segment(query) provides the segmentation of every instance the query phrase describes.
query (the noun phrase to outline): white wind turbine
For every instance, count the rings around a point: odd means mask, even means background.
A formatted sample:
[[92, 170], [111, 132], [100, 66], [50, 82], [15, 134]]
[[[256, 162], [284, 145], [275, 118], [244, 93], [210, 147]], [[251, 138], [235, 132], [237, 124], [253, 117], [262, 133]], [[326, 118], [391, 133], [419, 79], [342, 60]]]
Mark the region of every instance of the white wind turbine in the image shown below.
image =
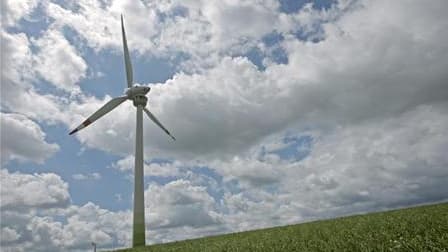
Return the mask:
[[169, 135], [174, 141], [175, 139], [170, 133], [150, 111], [146, 108], [147, 100], [146, 94], [150, 91], [150, 87], [137, 85], [133, 83], [133, 72], [128, 49], [123, 21], [123, 17], [121, 14], [121, 21], [125, 68], [126, 68], [127, 86], [125, 91], [125, 95], [114, 98], [100, 108], [75, 129], [69, 133], [70, 135], [86, 127], [106, 114], [111, 111], [122, 103], [127, 100], [132, 100], [134, 105], [137, 109], [136, 132], [135, 159], [134, 190], [133, 228], [133, 247], [141, 246], [145, 246], [145, 227], [144, 204], [144, 185], [143, 162], [143, 139], [142, 116], [142, 112], [145, 111], [149, 118]]

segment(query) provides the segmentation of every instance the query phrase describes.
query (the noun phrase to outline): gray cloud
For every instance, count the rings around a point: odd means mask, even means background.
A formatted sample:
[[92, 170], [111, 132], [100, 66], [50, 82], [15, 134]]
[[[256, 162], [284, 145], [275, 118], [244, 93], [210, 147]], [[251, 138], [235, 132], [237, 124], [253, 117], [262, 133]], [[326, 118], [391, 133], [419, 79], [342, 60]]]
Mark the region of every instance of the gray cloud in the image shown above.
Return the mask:
[[[448, 163], [445, 153], [448, 149], [448, 142], [444, 136], [448, 133], [445, 126], [448, 119], [448, 103], [437, 104], [420, 106], [395, 118], [389, 118], [381, 120], [373, 120], [352, 126], [341, 127], [328, 132], [312, 132], [313, 140], [312, 150], [309, 156], [299, 161], [287, 162], [273, 158], [263, 161], [264, 165], [258, 165], [263, 173], [271, 173], [277, 181], [277, 186], [270, 187], [265, 184], [247, 183], [247, 176], [241, 168], [260, 163], [257, 155], [245, 159], [245, 165], [238, 167], [239, 160], [223, 163], [215, 170], [226, 178], [236, 181], [238, 190], [227, 187], [224, 197], [224, 205], [229, 211], [223, 218], [227, 226], [232, 230], [245, 230], [270, 226], [291, 224], [307, 220], [326, 218], [350, 214], [375, 211], [431, 202], [448, 201], [446, 194], [448, 178], [448, 173], [445, 168]], [[273, 175], [281, 172], [280, 176]], [[257, 180], [256, 175], [252, 179]]]
[[149, 213], [148, 219], [150, 220], [148, 224], [154, 228], [158, 229], [163, 228], [175, 228], [187, 226], [189, 227], [198, 228], [219, 223], [218, 215], [214, 207], [215, 201], [208, 193], [205, 187], [192, 184], [189, 180], [180, 179], [161, 186], [151, 184], [145, 192], [147, 209]]
[[[324, 24], [325, 40], [315, 43], [301, 41], [290, 35], [281, 43], [288, 55], [288, 64], [268, 66], [262, 73], [246, 58], [222, 57], [217, 65], [199, 74], [178, 74], [163, 84], [152, 85], [152, 90], [149, 96], [149, 105], [162, 122], [175, 134], [178, 140], [175, 144], [167, 140], [160, 130], [149, 123], [145, 123], [145, 133], [151, 141], [145, 143], [147, 153], [189, 159], [226, 159], [246, 150], [264, 138], [290, 127], [304, 128], [356, 124], [374, 118], [380, 119], [397, 116], [422, 104], [446, 100], [447, 95], [445, 86], [448, 50], [445, 44], [446, 34], [439, 31], [447, 29], [448, 25], [443, 16], [443, 2], [433, 2], [422, 7], [418, 1], [408, 4], [409, 11], [395, 15], [399, 4], [390, 6], [386, 1], [368, 2], [361, 7], [348, 11], [333, 22]], [[99, 120], [87, 137], [79, 136], [89, 146], [120, 153], [132, 153], [133, 130], [125, 120], [135, 120], [121, 108], [114, 120]], [[118, 136], [125, 135], [120, 142], [128, 144], [115, 147], [108, 142], [107, 130], [113, 130]], [[418, 10], [419, 19], [411, 14]], [[385, 13], [377, 13], [379, 9], [385, 9]]]
[[[111, 98], [99, 99], [82, 95], [62, 98], [40, 93], [33, 88], [33, 80], [39, 76], [31, 64], [36, 58], [31, 49], [33, 45], [46, 48], [49, 40], [70, 50], [64, 52], [72, 56], [79, 55], [59, 32], [66, 25], [77, 31], [94, 50], [120, 47], [118, 13], [126, 9], [130, 47], [144, 55], [172, 53], [172, 47], [190, 54], [196, 73], [179, 73], [165, 83], [153, 84], [149, 99], [151, 109], [179, 140], [173, 143], [155, 126], [145, 120], [145, 155], [153, 157], [173, 157], [178, 160], [168, 165], [149, 164], [145, 168], [147, 172], [163, 177], [175, 172], [176, 180], [163, 184], [150, 184], [146, 191], [148, 224], [148, 241], [155, 242], [183, 239], [212, 234], [294, 223], [306, 220], [447, 200], [447, 154], [448, 95], [446, 86], [448, 63], [446, 1], [407, 1], [360, 1], [352, 6], [348, 1], [339, 1], [337, 6], [325, 12], [305, 10], [289, 15], [277, 13], [275, 1], [265, 1], [260, 6], [222, 3], [216, 6], [202, 2], [185, 2], [185, 13], [161, 19], [159, 13], [171, 13], [178, 3], [131, 4], [117, 1], [105, 6], [95, 2], [80, 1], [78, 10], [70, 10], [50, 2], [44, 11], [56, 20], [41, 41], [31, 40], [24, 34], [10, 34], [2, 30], [2, 53], [11, 63], [2, 69], [2, 108], [26, 115], [12, 118], [21, 126], [27, 126], [32, 140], [51, 150], [40, 127], [31, 120], [57, 122], [72, 127]], [[5, 191], [2, 179], [2, 243], [13, 249], [56, 250], [87, 250], [92, 239], [105, 247], [130, 245], [131, 211], [113, 212], [90, 203], [81, 206], [69, 205], [68, 185], [56, 174], [20, 174], [1, 170], [9, 189]], [[130, 170], [134, 145], [133, 106], [126, 104], [76, 135], [83, 145], [126, 156], [111, 166], [124, 171]], [[284, 50], [289, 62], [280, 65], [270, 62], [262, 72], [245, 57], [233, 57], [254, 46], [263, 48], [258, 39], [275, 30], [285, 36], [278, 46]], [[313, 138], [309, 156], [302, 160], [284, 160], [275, 152], [263, 153], [262, 149], [281, 150], [284, 136], [301, 136], [307, 134]], [[295, 38], [295, 25], [312, 30], [319, 25], [321, 42], [313, 43]], [[26, 159], [40, 162], [49, 157], [20, 147], [9, 152]], [[77, 84], [76, 76], [54, 76], [46, 80], [54, 82], [61, 80], [69, 85], [57, 87], [67, 90]], [[209, 166], [212, 170], [202, 174], [180, 166]], [[79, 57], [68, 58], [81, 75], [83, 68]], [[230, 28], [246, 25], [234, 35], [226, 36]], [[251, 22], [262, 18], [271, 22], [272, 27], [262, 22]], [[39, 197], [25, 194], [25, 190], [39, 193]]]
[[[163, 185], [152, 184], [145, 190], [148, 236], [149, 242], [163, 242], [214, 234], [296, 223], [307, 220], [325, 218], [361, 212], [387, 209], [415, 204], [447, 200], [445, 190], [448, 175], [445, 168], [448, 163], [445, 153], [448, 149], [448, 142], [443, 136], [447, 135], [448, 107], [447, 102], [430, 105], [422, 105], [397, 117], [366, 121], [356, 125], [340, 127], [327, 132], [314, 131], [310, 133], [314, 138], [311, 155], [302, 160], [285, 161], [271, 156], [260, 160], [258, 151], [253, 151], [253, 155], [245, 158], [243, 164], [238, 165], [241, 160], [235, 159], [226, 163], [221, 161], [215, 171], [223, 176], [222, 182], [207, 175], [183, 173], [181, 178]], [[88, 249], [88, 241], [93, 239], [103, 246], [125, 246], [130, 242], [131, 212], [112, 212], [90, 203], [83, 206], [73, 206], [36, 218], [26, 215], [2, 211], [2, 220], [6, 220], [6, 226], [15, 231], [22, 238], [43, 236], [42, 240], [51, 239], [53, 243], [41, 246], [38, 240], [29, 240], [29, 244], [39, 248]], [[248, 177], [239, 170], [251, 165], [264, 167], [266, 173], [281, 172], [282, 176], [275, 176], [278, 182], [275, 188], [256, 183], [244, 183]], [[217, 202], [210, 193], [217, 187], [224, 193], [221, 202]], [[278, 146], [278, 140], [274, 138], [255, 147]], [[62, 214], [66, 217], [66, 224], [52, 218]], [[12, 237], [16, 237], [11, 230], [4, 230]], [[225, 180], [236, 181], [236, 185], [228, 184]], [[29, 227], [25, 233], [23, 225]]]

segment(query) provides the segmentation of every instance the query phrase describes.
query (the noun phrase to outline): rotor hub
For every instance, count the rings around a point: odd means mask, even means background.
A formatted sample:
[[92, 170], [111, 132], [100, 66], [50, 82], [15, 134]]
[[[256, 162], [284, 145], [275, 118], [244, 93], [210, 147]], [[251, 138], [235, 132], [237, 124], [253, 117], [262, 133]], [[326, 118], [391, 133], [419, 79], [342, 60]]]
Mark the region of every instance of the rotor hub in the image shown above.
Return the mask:
[[135, 97], [134, 95], [133, 102], [134, 106], [136, 106], [136, 107], [140, 105], [143, 105], [141, 106], [146, 107], [147, 102], [148, 98], [144, 95], [136, 95]]

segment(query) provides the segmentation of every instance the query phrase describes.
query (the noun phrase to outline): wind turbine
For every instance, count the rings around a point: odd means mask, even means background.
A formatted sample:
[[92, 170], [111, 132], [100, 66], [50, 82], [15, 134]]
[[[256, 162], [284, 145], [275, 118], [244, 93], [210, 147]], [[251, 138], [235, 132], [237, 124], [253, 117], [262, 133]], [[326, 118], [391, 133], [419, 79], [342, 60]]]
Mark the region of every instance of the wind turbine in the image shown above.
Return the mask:
[[146, 108], [147, 100], [146, 94], [150, 91], [150, 87], [146, 86], [142, 86], [133, 83], [133, 74], [131, 62], [128, 49], [123, 21], [123, 15], [121, 15], [122, 41], [123, 39], [124, 59], [125, 67], [126, 71], [127, 87], [123, 96], [114, 98], [108, 102], [95, 112], [76, 128], [68, 134], [71, 135], [91, 124], [127, 100], [132, 100], [134, 105], [137, 109], [136, 118], [136, 134], [135, 157], [134, 191], [133, 227], [133, 247], [141, 246], [145, 246], [145, 227], [144, 204], [144, 185], [143, 162], [143, 128], [142, 115], [144, 110], [149, 118], [169, 135], [174, 141], [175, 139], [170, 133], [150, 111]]

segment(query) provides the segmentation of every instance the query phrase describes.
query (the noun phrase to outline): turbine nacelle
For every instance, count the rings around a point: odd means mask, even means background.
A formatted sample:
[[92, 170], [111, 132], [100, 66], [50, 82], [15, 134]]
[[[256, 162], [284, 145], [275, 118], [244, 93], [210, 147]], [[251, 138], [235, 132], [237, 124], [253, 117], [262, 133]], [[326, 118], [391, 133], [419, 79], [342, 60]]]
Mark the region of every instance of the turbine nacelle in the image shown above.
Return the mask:
[[137, 96], [144, 96], [150, 91], [150, 87], [146, 86], [143, 86], [138, 84], [134, 84], [132, 87], [128, 88], [125, 89], [125, 93], [128, 98], [129, 99], [133, 99]]

